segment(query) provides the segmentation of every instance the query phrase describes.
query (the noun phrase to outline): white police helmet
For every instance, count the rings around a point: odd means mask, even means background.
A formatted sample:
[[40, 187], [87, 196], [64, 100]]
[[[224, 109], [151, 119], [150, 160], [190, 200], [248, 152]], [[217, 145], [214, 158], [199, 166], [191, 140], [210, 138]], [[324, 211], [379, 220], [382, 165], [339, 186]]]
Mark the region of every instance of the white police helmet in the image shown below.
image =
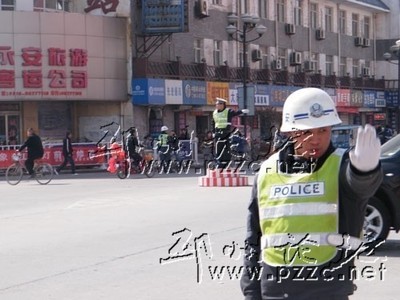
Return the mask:
[[324, 127], [336, 125], [342, 123], [339, 117], [332, 99], [325, 91], [317, 88], [304, 88], [296, 91], [289, 95], [284, 104], [283, 109], [281, 132], [289, 132], [299, 130], [304, 130]]
[[168, 129], [168, 127], [166, 126], [162, 126], [161, 129], [161, 131], [167, 131]]

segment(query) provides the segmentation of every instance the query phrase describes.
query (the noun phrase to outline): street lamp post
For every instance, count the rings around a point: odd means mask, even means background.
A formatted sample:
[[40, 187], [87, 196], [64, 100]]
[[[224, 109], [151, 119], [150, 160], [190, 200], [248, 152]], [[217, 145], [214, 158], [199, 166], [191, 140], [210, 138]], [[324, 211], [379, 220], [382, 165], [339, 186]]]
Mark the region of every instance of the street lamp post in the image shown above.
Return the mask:
[[390, 53], [384, 53], [384, 57], [388, 62], [392, 63], [390, 61], [392, 54], [397, 58], [397, 67], [398, 71], [397, 78], [398, 82], [397, 83], [397, 94], [396, 121], [396, 131], [399, 132], [400, 124], [399, 125], [400, 119], [400, 106], [399, 108], [400, 102], [400, 40], [397, 40], [395, 45], [391, 46], [390, 49]]
[[[248, 73], [247, 47], [249, 43], [254, 41], [260, 38], [266, 32], [267, 28], [263, 25], [257, 24], [260, 20], [258, 16], [254, 16], [247, 14], [243, 14], [240, 19], [241, 19], [242, 25], [241, 29], [238, 29], [237, 25], [239, 18], [236, 14], [231, 14], [227, 16], [229, 25], [226, 27], [226, 31], [232, 39], [241, 43], [242, 43], [242, 58], [243, 74], [242, 78], [243, 90], [243, 108], [247, 110], [247, 97], [248, 93], [247, 89]], [[249, 40], [248, 35], [254, 28], [258, 35], [254, 38]], [[244, 129], [244, 136], [247, 137], [247, 133], [246, 116], [243, 117]]]

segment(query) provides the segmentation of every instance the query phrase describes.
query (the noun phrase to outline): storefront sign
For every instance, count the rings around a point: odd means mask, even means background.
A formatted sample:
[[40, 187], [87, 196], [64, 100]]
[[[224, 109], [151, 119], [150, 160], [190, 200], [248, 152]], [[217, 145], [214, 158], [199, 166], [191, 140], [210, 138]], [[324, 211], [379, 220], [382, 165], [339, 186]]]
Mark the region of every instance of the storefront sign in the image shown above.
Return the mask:
[[134, 79], [132, 82], [132, 100], [133, 104], [165, 104], [165, 84], [164, 80], [158, 79]]
[[339, 106], [350, 106], [350, 101], [351, 97], [350, 90], [348, 89], [337, 89], [337, 101], [336, 105]]
[[206, 105], [206, 95], [207, 97], [206, 88], [206, 83], [203, 81], [185, 81], [184, 79], [183, 84], [183, 91], [184, 89], [183, 98], [183, 104], [188, 105]]
[[218, 97], [228, 100], [229, 98], [229, 83], [221, 82], [207, 82], [207, 104], [210, 105], [215, 105], [215, 99]]
[[375, 107], [386, 107], [386, 103], [385, 94], [383, 91], [378, 91], [377, 93], [376, 91]]
[[374, 113], [374, 120], [377, 121], [382, 121], [386, 120], [386, 114], [384, 113]]
[[391, 108], [395, 108], [399, 107], [399, 98], [398, 91], [396, 90], [387, 90], [389, 91], [385, 91], [386, 106]]
[[167, 1], [163, 0], [141, 0], [142, 12], [142, 27], [143, 33], [150, 33], [154, 34], [159, 33], [175, 33], [184, 31], [184, 1], [182, 0]]
[[168, 104], [179, 104], [177, 105], [183, 104], [183, 100], [182, 81], [180, 80], [165, 80], [165, 84], [166, 98], [165, 103]]
[[363, 92], [359, 90], [353, 90], [351, 91], [350, 106], [357, 107], [362, 107], [363, 105]]
[[288, 86], [271, 86], [270, 91], [270, 102], [271, 106], [276, 107], [282, 107], [287, 97], [293, 92], [299, 88]]
[[269, 93], [270, 93], [268, 85], [256, 85], [255, 88], [255, 106], [269, 106], [270, 102], [269, 100], [270, 96]]
[[[83, 95], [82, 90], [88, 88], [88, 78], [87, 69], [88, 57], [86, 49], [76, 48], [65, 49], [52, 47], [45, 49], [37, 47], [24, 47], [17, 52], [9, 45], [0, 45], [0, 98], [4, 97], [27, 96], [54, 97], [79, 96]], [[15, 59], [15, 56], [21, 57], [21, 62], [18, 64]], [[18, 78], [22, 78], [21, 87], [19, 84]]]
[[[105, 156], [100, 156], [91, 158], [90, 154], [95, 152], [99, 148], [94, 144], [89, 144], [80, 143], [76, 144], [73, 144], [74, 154], [73, 152], [73, 157], [76, 165], [79, 166], [91, 165], [98, 166], [105, 162]], [[62, 144], [56, 144], [58, 145], [46, 146], [44, 150], [44, 155], [42, 159], [43, 162], [49, 163], [53, 166], [58, 166], [63, 162], [64, 158], [62, 152]], [[0, 145], [0, 169], [6, 169], [13, 163], [12, 159], [12, 155], [18, 147], [17, 146], [9, 147], [10, 146], [2, 147]], [[23, 152], [23, 160], [26, 160], [27, 156], [27, 152]]]
[[369, 108], [373, 108], [375, 107], [375, 103], [376, 93], [375, 91], [364, 91], [363, 96], [363, 107]]

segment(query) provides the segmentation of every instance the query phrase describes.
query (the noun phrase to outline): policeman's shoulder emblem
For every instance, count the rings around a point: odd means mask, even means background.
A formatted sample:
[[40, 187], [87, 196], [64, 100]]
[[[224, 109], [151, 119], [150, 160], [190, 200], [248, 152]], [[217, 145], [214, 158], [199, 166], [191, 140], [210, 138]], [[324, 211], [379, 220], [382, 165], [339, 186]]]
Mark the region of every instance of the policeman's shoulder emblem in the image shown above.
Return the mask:
[[316, 103], [314, 104], [310, 107], [310, 115], [316, 118], [317, 118], [321, 117], [324, 113], [323, 107], [320, 104]]

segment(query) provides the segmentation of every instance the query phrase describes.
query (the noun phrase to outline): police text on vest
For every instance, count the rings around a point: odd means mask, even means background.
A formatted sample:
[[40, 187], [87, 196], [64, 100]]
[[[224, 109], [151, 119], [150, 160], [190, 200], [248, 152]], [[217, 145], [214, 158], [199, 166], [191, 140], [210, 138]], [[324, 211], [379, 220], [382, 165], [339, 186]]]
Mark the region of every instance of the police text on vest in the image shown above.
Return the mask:
[[309, 182], [305, 183], [298, 183], [283, 185], [272, 185], [270, 192], [270, 198], [282, 198], [297, 197], [312, 196], [316, 196], [323, 195], [325, 191], [324, 190], [324, 182]]

